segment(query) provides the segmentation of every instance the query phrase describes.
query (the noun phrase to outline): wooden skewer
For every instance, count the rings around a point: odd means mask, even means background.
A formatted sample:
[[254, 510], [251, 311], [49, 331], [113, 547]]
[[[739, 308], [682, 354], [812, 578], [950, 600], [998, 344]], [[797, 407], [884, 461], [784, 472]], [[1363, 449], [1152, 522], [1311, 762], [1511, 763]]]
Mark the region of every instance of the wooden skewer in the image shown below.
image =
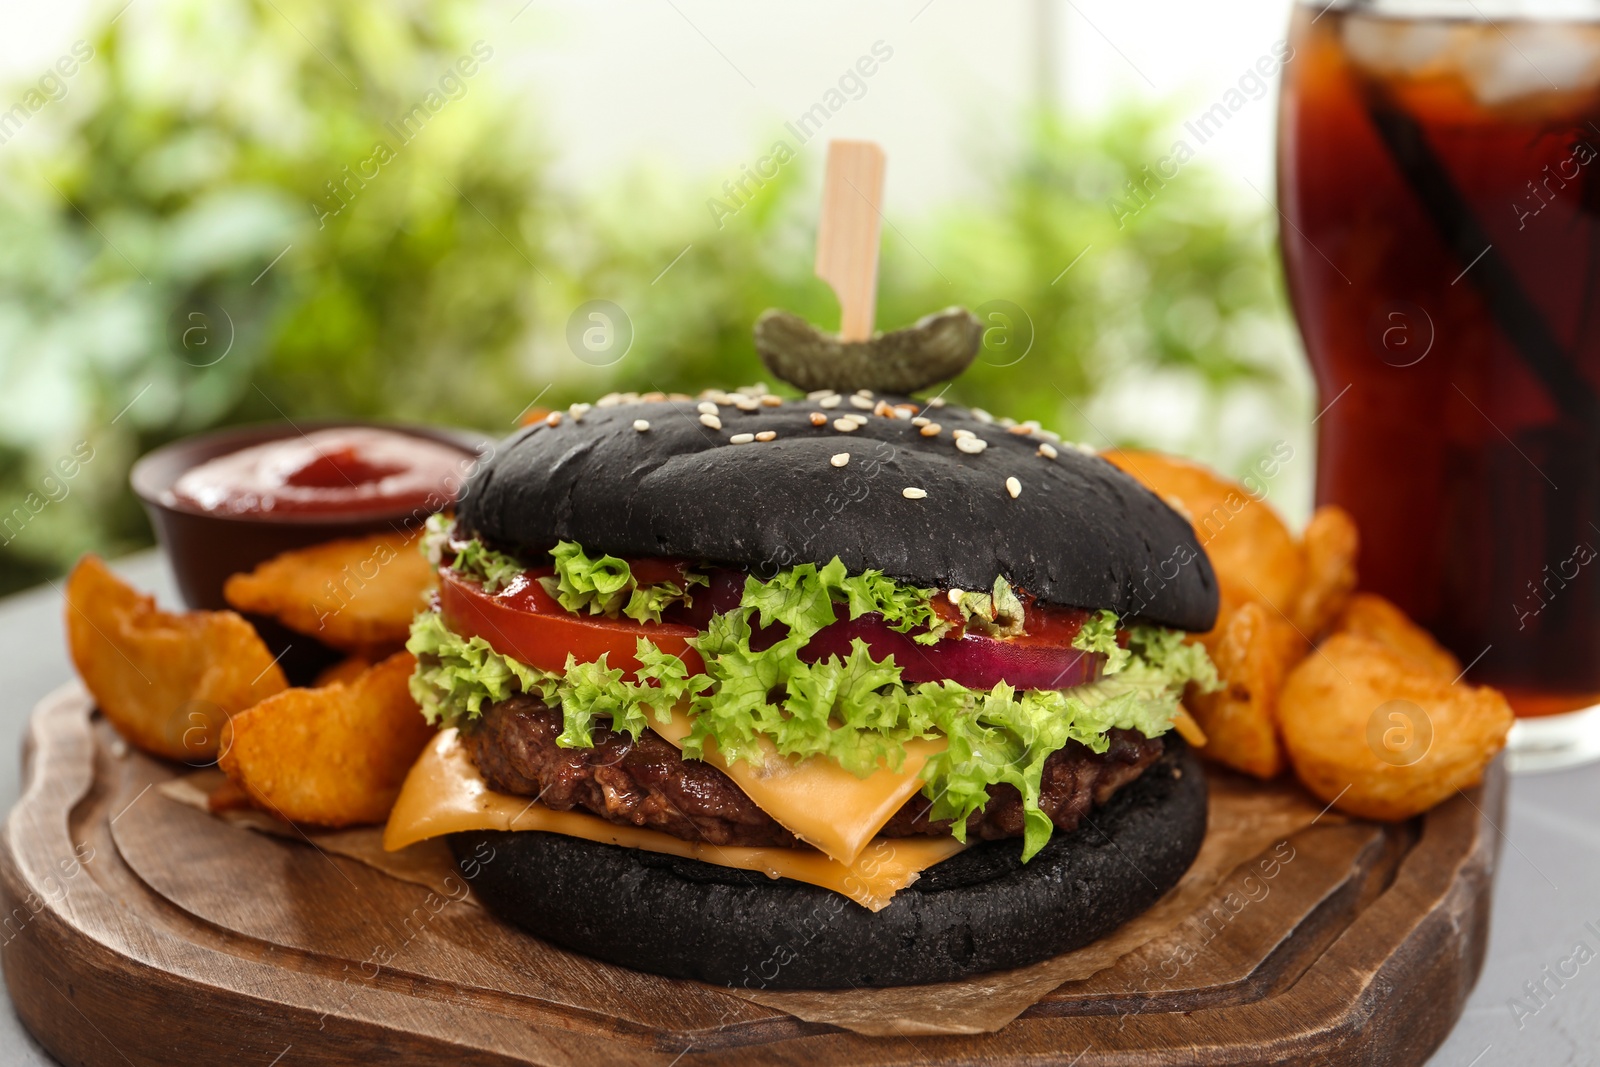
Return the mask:
[[832, 287], [841, 307], [840, 340], [861, 341], [871, 338], [874, 327], [883, 188], [886, 158], [881, 146], [871, 141], [833, 140], [829, 145], [814, 273]]

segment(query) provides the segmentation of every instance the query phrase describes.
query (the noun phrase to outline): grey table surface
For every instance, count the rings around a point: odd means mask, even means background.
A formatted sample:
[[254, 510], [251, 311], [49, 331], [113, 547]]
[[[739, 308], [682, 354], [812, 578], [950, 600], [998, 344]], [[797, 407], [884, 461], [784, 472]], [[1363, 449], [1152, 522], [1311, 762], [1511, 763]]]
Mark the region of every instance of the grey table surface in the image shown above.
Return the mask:
[[[1490, 1067], [1503, 1064], [1536, 1067], [1600, 1062], [1600, 916], [1600, 766], [1516, 778], [1512, 784], [1493, 913], [1489, 951], [1481, 977], [1456, 1028], [1430, 1062], [1430, 1067]], [[0, 802], [8, 810], [17, 798], [20, 781], [20, 744], [30, 711], [37, 701], [72, 676], [61, 632], [59, 591], [49, 585], [0, 601]], [[53, 1064], [21, 1026], [8, 1003], [0, 1018], [0, 1067]], [[141, 588], [155, 590], [164, 604], [177, 603], [165, 561], [148, 551], [119, 562], [116, 569]]]

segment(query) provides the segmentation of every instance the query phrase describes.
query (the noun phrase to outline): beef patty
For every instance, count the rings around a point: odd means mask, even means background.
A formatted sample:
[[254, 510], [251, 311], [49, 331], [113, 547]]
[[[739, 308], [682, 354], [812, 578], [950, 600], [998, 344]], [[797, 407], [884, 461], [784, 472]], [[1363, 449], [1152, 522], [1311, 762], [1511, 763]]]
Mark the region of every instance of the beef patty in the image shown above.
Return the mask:
[[[719, 769], [703, 761], [682, 759], [677, 748], [649, 729], [636, 740], [597, 725], [592, 731], [592, 749], [559, 748], [555, 740], [562, 731], [562, 712], [520, 694], [486, 708], [481, 719], [461, 732], [469, 755], [492, 789], [535, 798], [554, 810], [582, 809], [611, 822], [660, 830], [680, 838], [730, 846], [802, 846], [797, 839], [763, 811]], [[1072, 831], [1091, 807], [1105, 802], [1117, 789], [1138, 777], [1163, 752], [1163, 742], [1129, 730], [1113, 729], [1108, 750], [1099, 754], [1075, 741], [1048, 757], [1043, 770], [1041, 808], [1061, 831]], [[1024, 831], [1021, 794], [1011, 785], [990, 785], [987, 806], [967, 819], [969, 841], [1017, 837]], [[930, 821], [927, 816], [931, 801], [919, 794], [907, 801], [880, 832], [887, 837], [948, 834], [950, 820]]]

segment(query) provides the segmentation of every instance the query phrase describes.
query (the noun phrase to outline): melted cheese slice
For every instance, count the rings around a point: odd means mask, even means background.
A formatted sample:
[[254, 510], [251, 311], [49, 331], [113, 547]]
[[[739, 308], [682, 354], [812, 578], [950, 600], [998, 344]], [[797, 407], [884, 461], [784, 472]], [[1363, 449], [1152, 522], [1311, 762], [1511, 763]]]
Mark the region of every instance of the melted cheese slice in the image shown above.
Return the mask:
[[[760, 738], [767, 757], [759, 766], [743, 760], [727, 763], [709, 739], [705, 746], [705, 760], [724, 772], [762, 810], [789, 831], [840, 864], [853, 864], [895, 812], [925, 784], [917, 777], [929, 758], [946, 748], [947, 740], [913, 740], [905, 744], [905, 759], [899, 773], [882, 767], [864, 780], [825, 757], [814, 757], [801, 761], [780, 755], [768, 740]], [[680, 749], [691, 728], [691, 719], [681, 709], [675, 712], [671, 724], [652, 723], [653, 730]]]
[[818, 853], [799, 849], [720, 846], [683, 840], [659, 831], [616, 825], [586, 813], [554, 811], [524, 798], [492, 791], [467, 755], [454, 728], [441, 731], [414, 764], [391, 811], [384, 835], [384, 849], [393, 851], [422, 840], [449, 833], [472, 830], [536, 830], [689, 858], [732, 868], [758, 871], [772, 878], [785, 877], [838, 892], [875, 912], [886, 906], [896, 892], [915, 881], [923, 870], [961, 851], [964, 846], [950, 837], [883, 839], [859, 852], [848, 865]]

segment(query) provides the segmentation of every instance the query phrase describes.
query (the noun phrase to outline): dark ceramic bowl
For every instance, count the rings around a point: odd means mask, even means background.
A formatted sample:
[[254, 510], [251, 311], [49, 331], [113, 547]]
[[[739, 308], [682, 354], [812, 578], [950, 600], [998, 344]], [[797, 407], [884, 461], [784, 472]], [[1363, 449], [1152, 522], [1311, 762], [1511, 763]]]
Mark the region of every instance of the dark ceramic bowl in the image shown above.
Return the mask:
[[[300, 435], [304, 431], [348, 427], [376, 427], [456, 446], [464, 451], [463, 479], [473, 459], [493, 446], [492, 439], [469, 431], [349, 421], [322, 421], [293, 425], [281, 422], [230, 428], [181, 439], [145, 455], [133, 467], [129, 477], [169, 560], [182, 599], [191, 609], [227, 609], [222, 590], [226, 579], [283, 552], [336, 539], [363, 536], [416, 523], [423, 518], [413, 507], [382, 511], [240, 515], [206, 513], [174, 505], [168, 495], [179, 476], [203, 462], [257, 444]], [[293, 677], [331, 659], [331, 655], [305, 655], [312, 640], [291, 634], [272, 621], [252, 618], [275, 655], [298, 641], [301, 652], [283, 661]]]

